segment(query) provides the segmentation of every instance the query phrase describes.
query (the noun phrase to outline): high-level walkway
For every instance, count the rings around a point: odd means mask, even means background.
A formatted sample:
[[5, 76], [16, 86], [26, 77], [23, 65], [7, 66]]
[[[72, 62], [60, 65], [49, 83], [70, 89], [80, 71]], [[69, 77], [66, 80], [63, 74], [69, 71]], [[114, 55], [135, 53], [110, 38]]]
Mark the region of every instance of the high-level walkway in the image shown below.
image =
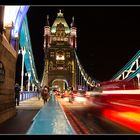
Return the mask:
[[74, 130], [70, 124], [62, 108], [57, 99], [53, 94], [50, 99], [44, 106], [37, 114], [34, 118], [33, 121], [33, 123], [29, 129], [27, 133], [28, 134], [50, 134], [48, 135], [55, 134], [76, 134]]

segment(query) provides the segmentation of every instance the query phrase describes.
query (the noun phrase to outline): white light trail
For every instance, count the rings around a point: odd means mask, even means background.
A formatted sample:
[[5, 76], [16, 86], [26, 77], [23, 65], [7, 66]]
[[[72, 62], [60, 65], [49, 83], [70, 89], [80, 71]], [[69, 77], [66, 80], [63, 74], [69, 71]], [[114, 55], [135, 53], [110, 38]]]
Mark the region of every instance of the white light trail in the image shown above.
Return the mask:
[[102, 91], [102, 94], [140, 94], [140, 90], [138, 89], [136, 90], [118, 90], [106, 91]]

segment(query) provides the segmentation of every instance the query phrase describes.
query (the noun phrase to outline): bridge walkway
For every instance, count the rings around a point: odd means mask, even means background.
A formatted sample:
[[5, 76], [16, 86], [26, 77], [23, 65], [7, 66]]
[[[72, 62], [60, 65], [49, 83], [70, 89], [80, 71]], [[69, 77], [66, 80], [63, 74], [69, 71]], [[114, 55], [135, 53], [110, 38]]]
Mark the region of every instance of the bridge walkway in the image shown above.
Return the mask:
[[11, 118], [5, 122], [1, 123], [0, 126], [0, 134], [26, 134], [26, 133], [30, 126], [33, 118], [44, 105], [43, 101], [41, 98], [39, 101], [38, 97], [34, 96], [33, 97], [26, 99], [22, 100], [19, 102], [19, 106], [16, 106], [16, 111], [17, 111], [16, 115]]

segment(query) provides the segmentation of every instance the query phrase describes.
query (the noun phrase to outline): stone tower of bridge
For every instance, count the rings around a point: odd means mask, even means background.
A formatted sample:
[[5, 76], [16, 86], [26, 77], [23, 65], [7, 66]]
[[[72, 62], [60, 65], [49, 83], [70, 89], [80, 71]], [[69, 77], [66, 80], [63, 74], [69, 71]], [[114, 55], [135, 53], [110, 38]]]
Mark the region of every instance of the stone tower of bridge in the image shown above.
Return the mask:
[[67, 22], [66, 22], [63, 14], [60, 10], [52, 26], [50, 26], [49, 22], [49, 18], [47, 15], [47, 19], [46, 24], [44, 28], [44, 45], [45, 61], [44, 72], [42, 81], [42, 85], [52, 86], [56, 86], [60, 87], [60, 90], [62, 90], [66, 88], [68, 86], [75, 88], [76, 86], [76, 71], [77, 67], [75, 58], [74, 51], [75, 50], [77, 46], [76, 41], [76, 35], [77, 37], [76, 28], [74, 22], [74, 17], [72, 18], [72, 22], [69, 28]]

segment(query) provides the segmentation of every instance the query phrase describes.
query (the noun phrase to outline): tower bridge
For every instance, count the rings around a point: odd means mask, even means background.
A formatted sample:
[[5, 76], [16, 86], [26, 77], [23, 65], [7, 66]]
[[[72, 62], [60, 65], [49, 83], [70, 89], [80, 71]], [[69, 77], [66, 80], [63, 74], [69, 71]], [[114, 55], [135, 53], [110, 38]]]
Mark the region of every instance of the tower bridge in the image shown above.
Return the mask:
[[[57, 14], [56, 18], [51, 26], [49, 20], [49, 16], [47, 16], [46, 21], [44, 28], [44, 42], [43, 46], [44, 52], [44, 69], [43, 76], [41, 81], [39, 81], [37, 74], [32, 50], [33, 48], [30, 37], [30, 33], [28, 27], [28, 20], [26, 15], [30, 6], [0, 6], [0, 102], [1, 100], [0, 109], [0, 123], [4, 122], [16, 114], [16, 109], [14, 95], [14, 90], [16, 71], [15, 69], [17, 60], [19, 53], [22, 53], [22, 60], [21, 85], [21, 93], [25, 93], [23, 86], [23, 78], [26, 74], [28, 77], [28, 91], [26, 91], [27, 97], [31, 93], [30, 88], [31, 84], [34, 90], [34, 86], [39, 87], [40, 85], [44, 87], [46, 85], [50, 87], [58, 86], [61, 91], [65, 90], [69, 87], [73, 87], [76, 92], [80, 89], [83, 89], [87, 91], [92, 91], [98, 86], [102, 88], [102, 86], [107, 87], [111, 91], [119, 87], [121, 87], [125, 91], [126, 85], [131, 88], [133, 84], [136, 94], [138, 94], [139, 90], [139, 77], [140, 65], [139, 61], [140, 55], [140, 51], [138, 51], [134, 57], [115, 75], [111, 79], [106, 82], [100, 82], [91, 77], [86, 73], [86, 69], [84, 70], [76, 53], [78, 45], [77, 42], [77, 29], [73, 16], [71, 24], [67, 23], [61, 10]], [[113, 94], [113, 98], [109, 96], [106, 103], [106, 96], [104, 97], [105, 91], [101, 98], [101, 103], [109, 104], [110, 108], [114, 107], [108, 99], [115, 101], [117, 107], [121, 105], [122, 109], [124, 104], [129, 106], [128, 109], [130, 109], [133, 105], [137, 106], [139, 102], [139, 95], [134, 94], [134, 96], [129, 95], [129, 97], [134, 98], [135, 101], [137, 96], [138, 99], [136, 104], [127, 98], [121, 98], [121, 96], [115, 95], [116, 93]], [[46, 105], [39, 113], [39, 117], [36, 117], [40, 119], [45, 112], [45, 108], [50, 106], [55, 109], [61, 110], [58, 104], [53, 96], [48, 105]], [[94, 99], [91, 95], [90, 101], [87, 97], [89, 103], [94, 100], [98, 105], [99, 100]], [[36, 124], [41, 122], [38, 120], [33, 124], [36, 129]], [[106, 112], [112, 110], [105, 110], [104, 113], [106, 117], [108, 117]], [[30, 129], [29, 133], [34, 132], [34, 129]], [[32, 90], [32, 95], [37, 95], [33, 93], [37, 91]], [[53, 108], [50, 114], [54, 115]], [[127, 103], [121, 102], [128, 99]], [[75, 133], [73, 129], [69, 132]], [[26, 72], [24, 72], [24, 64], [25, 66]], [[49, 123], [47, 119], [44, 123]], [[133, 107], [134, 110], [137, 110], [136, 107]], [[59, 117], [59, 113], [55, 116]], [[131, 93], [135, 91], [129, 91]], [[59, 98], [57, 99], [61, 102]], [[118, 98], [122, 100], [117, 100]], [[62, 105], [67, 106], [62, 103]], [[99, 95], [102, 95], [100, 92]], [[131, 107], [128, 105], [132, 105]], [[67, 131], [69, 131], [70, 127]], [[131, 128], [130, 126], [127, 127]], [[49, 110], [49, 108], [46, 109]]]
[[[56, 79], [62, 79], [62, 81], [67, 81], [68, 85], [69, 86], [74, 88], [75, 90], [78, 89], [78, 85], [82, 85], [85, 84], [85, 86], [89, 85], [89, 86], [93, 87], [96, 81], [92, 81], [91, 77], [89, 77], [81, 66], [77, 56], [76, 54], [77, 42], [77, 29], [74, 22], [74, 16], [72, 19], [71, 27], [68, 26], [67, 22], [66, 22], [63, 14], [60, 9], [59, 13], [57, 13], [57, 17], [54, 22], [52, 26], [49, 25], [49, 19], [47, 15], [47, 17], [46, 26], [45, 24], [44, 31], [44, 45], [45, 61], [44, 72], [42, 82], [42, 86], [46, 85], [51, 86], [52, 82]], [[66, 89], [66, 88], [64, 83], [61, 90]], [[79, 81], [78, 77], [79, 75], [79, 78], [81, 74], [81, 78]], [[82, 80], [86, 82], [82, 84]], [[81, 84], [80, 82], [81, 79]]]

